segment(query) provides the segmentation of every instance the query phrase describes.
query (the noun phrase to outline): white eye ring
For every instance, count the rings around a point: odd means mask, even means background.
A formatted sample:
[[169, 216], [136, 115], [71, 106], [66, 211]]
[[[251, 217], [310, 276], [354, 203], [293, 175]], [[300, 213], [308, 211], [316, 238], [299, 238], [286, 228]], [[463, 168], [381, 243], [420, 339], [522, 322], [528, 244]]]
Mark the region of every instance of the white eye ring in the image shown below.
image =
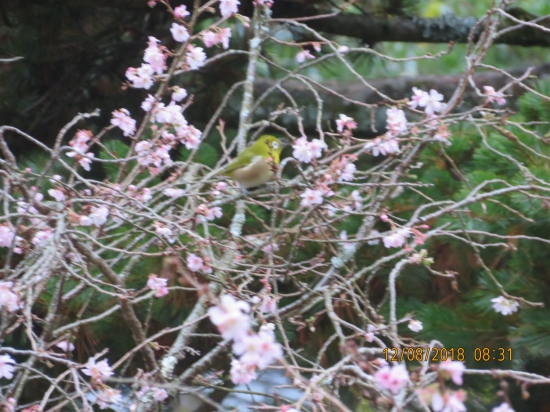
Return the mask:
[[272, 144], [272, 148], [276, 150], [279, 148], [279, 144], [277, 142], [273, 142]]

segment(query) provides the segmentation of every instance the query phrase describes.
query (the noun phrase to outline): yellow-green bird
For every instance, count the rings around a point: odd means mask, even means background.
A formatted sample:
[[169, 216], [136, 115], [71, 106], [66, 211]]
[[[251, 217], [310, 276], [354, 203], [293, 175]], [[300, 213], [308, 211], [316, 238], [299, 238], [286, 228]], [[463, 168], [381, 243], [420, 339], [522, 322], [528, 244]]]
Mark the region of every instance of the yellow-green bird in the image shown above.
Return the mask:
[[267, 160], [271, 158], [277, 166], [280, 162], [280, 155], [285, 145], [282, 141], [271, 135], [263, 135], [221, 171], [217, 175], [225, 175], [230, 177], [238, 182], [246, 192], [246, 189], [261, 185], [269, 181], [273, 175], [272, 166]]

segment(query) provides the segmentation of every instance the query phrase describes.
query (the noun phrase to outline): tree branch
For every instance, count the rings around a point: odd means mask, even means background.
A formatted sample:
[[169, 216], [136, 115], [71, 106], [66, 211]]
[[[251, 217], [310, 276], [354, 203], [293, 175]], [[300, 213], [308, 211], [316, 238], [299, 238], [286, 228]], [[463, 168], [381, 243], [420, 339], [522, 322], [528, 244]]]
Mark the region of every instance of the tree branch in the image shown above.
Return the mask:
[[[323, 122], [333, 122], [338, 113], [343, 113], [356, 119], [358, 123], [358, 128], [354, 134], [360, 136], [371, 136], [383, 134], [386, 118], [384, 102], [380, 99], [379, 95], [358, 82], [327, 81], [312, 85], [318, 92], [326, 109], [323, 114]], [[461, 75], [444, 75], [442, 76], [405, 76], [380, 79], [369, 81], [373, 88], [393, 99], [398, 100], [411, 95], [412, 86], [427, 90], [436, 89], [448, 99], [453, 93], [461, 78]], [[298, 106], [304, 108], [301, 112], [305, 131], [314, 133], [316, 125], [316, 110], [308, 110], [309, 107], [316, 104], [310, 89], [302, 82], [294, 79], [283, 83], [282, 87], [287, 90], [296, 102]], [[473, 74], [473, 80], [477, 87], [481, 89], [485, 85], [491, 86], [498, 90], [510, 82], [511, 78], [503, 73], [492, 71], [485, 71]], [[471, 87], [467, 87], [462, 97], [463, 101], [461, 109], [470, 108], [483, 101]], [[264, 107], [275, 108], [282, 102], [289, 104], [284, 94], [276, 91], [265, 100]], [[255, 82], [256, 93], [260, 94], [275, 84], [277, 80], [258, 78]], [[524, 93], [525, 89], [517, 84], [505, 90], [511, 103]], [[550, 64], [545, 64], [537, 67], [532, 71], [532, 75], [540, 79], [548, 77], [550, 73]], [[370, 109], [361, 105], [380, 104], [380, 109], [376, 111], [375, 122], [376, 134], [371, 129]], [[290, 116], [283, 116], [277, 120], [292, 131], [295, 127], [295, 118]], [[517, 78], [526, 72], [527, 68], [523, 67], [508, 70], [508, 74]], [[224, 116], [230, 125], [230, 116]]]
[[[124, 283], [120, 278], [104, 260], [83, 244], [75, 239], [72, 239], [75, 248], [87, 258], [90, 263], [97, 267], [102, 274], [112, 283], [116, 285], [124, 288]], [[134, 311], [130, 302], [124, 299], [120, 299], [119, 302], [123, 316], [127, 323], [137, 344], [139, 344], [146, 340], [146, 336], [141, 324]], [[145, 361], [149, 370], [155, 370], [157, 366], [154, 353], [150, 346], [146, 345], [141, 348]]]
[[[436, 18], [402, 17], [386, 17], [351, 14], [339, 14], [330, 17], [306, 21], [307, 25], [316, 30], [322, 32], [362, 39], [365, 43], [372, 45], [378, 42], [446, 43], [451, 42], [464, 43], [468, 42], [468, 36], [477, 21], [474, 17], [459, 17], [452, 15], [446, 15]], [[506, 33], [495, 39], [495, 43], [530, 47], [535, 46], [550, 47], [550, 35], [534, 27], [525, 26]], [[290, 13], [275, 16], [281, 18], [304, 17], [318, 14], [315, 9], [294, 8]], [[550, 16], [538, 21], [539, 26], [550, 23]], [[484, 31], [485, 25], [480, 25], [475, 38]], [[518, 24], [514, 23], [499, 27], [499, 30]]]

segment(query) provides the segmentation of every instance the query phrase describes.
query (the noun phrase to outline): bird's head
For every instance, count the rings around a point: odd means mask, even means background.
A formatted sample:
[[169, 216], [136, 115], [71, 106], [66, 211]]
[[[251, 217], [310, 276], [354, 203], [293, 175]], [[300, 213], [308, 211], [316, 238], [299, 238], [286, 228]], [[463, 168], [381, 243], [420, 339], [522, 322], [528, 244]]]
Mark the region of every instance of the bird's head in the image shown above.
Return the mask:
[[285, 145], [282, 141], [275, 137], [270, 135], [262, 135], [250, 148], [253, 152], [265, 158], [272, 157], [277, 165], [280, 161], [280, 155]]

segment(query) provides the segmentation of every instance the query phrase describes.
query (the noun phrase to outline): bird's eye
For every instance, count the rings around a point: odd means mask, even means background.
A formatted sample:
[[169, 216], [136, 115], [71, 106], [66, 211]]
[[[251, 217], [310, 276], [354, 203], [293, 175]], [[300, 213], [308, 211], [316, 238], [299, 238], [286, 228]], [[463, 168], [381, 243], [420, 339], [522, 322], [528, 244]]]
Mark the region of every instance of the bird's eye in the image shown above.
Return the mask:
[[278, 143], [274, 141], [272, 144], [272, 148], [276, 150], [279, 148], [279, 144]]

